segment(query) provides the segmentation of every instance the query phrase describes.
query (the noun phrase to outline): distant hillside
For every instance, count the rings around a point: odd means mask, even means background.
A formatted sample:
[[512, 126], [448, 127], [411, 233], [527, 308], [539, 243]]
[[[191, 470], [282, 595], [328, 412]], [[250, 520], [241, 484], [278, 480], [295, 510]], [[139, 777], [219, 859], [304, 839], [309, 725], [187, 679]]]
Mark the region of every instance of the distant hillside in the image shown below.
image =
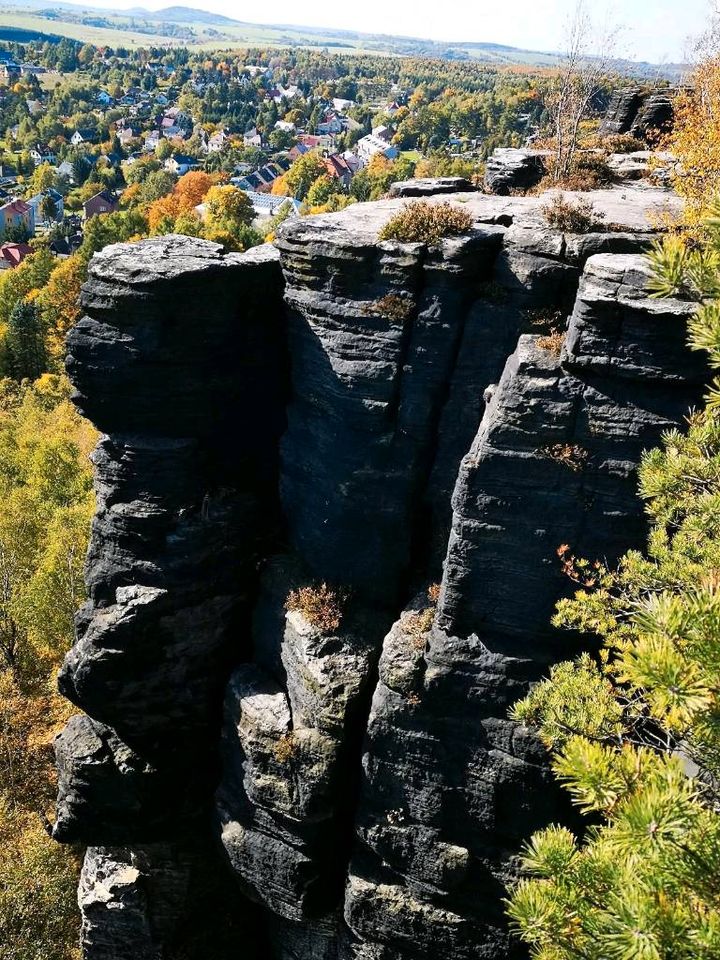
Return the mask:
[[147, 20], [180, 23], [200, 23], [212, 25], [240, 25], [239, 21], [225, 16], [189, 7], [179, 6], [171, 6], [154, 11], [149, 11], [143, 8], [133, 8], [122, 11], [114, 11], [118, 15], [125, 15], [135, 17], [140, 17]]
[[[58, 0], [0, 0], [0, 21], [2, 26], [24, 31], [45, 33], [51, 23], [50, 32], [99, 45], [136, 47], [147, 44], [150, 36], [157, 45], [213, 50], [247, 47], [288, 47], [339, 50], [348, 53], [376, 53], [437, 59], [475, 61], [490, 66], [505, 67], [510, 66], [553, 67], [557, 62], [557, 53], [525, 50], [501, 43], [477, 40], [442, 42], [429, 39], [289, 24], [265, 24], [246, 22], [191, 7], [175, 5], [152, 12], [140, 6], [129, 9], [105, 9]], [[619, 72], [640, 78], [663, 77], [676, 82], [684, 72], [683, 64], [659, 65], [623, 60], [614, 65]], [[260, 12], [271, 15], [270, 6]]]

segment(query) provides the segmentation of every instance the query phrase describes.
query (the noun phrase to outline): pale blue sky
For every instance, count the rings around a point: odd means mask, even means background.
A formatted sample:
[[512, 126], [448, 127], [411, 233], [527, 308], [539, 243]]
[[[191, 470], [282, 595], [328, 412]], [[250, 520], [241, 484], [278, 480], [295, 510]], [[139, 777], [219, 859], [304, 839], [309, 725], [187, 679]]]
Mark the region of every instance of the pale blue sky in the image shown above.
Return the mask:
[[[94, 0], [94, 4], [117, 8], [143, 6], [153, 10], [177, 2], [224, 14], [239, 20], [267, 23], [300, 24], [396, 34], [451, 41], [465, 40], [497, 42], [537, 50], [555, 50], [560, 45], [565, 21], [574, 0], [420, 0], [353, 0], [343, 3], [331, 0], [274, 0], [268, 3], [241, 4], [233, 0]], [[688, 37], [700, 33], [709, 15], [711, 0], [615, 0], [612, 16], [626, 27], [623, 53], [634, 59], [679, 61], [685, 56]], [[605, 0], [589, 0], [591, 10], [608, 9]]]

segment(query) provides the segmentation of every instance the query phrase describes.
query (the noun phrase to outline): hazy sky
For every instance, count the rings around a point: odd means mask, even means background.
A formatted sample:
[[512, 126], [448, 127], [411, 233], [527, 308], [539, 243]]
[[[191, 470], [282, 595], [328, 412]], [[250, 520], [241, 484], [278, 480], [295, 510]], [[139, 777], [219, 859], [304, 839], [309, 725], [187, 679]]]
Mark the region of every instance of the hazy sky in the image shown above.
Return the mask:
[[[353, 0], [343, 3], [331, 0], [273, 0], [269, 3], [240, 4], [235, 0], [94, 0], [93, 5], [157, 9], [175, 2], [221, 13], [239, 20], [267, 23], [301, 24], [397, 34], [442, 40], [465, 40], [497, 42], [537, 50], [555, 50], [560, 46], [564, 21], [574, 0], [420, 0]], [[688, 36], [700, 33], [708, 15], [710, 0], [614, 0], [615, 19], [626, 27], [624, 53], [633, 58], [655, 61], [683, 59]], [[590, 7], [607, 9], [604, 0], [589, 0]]]

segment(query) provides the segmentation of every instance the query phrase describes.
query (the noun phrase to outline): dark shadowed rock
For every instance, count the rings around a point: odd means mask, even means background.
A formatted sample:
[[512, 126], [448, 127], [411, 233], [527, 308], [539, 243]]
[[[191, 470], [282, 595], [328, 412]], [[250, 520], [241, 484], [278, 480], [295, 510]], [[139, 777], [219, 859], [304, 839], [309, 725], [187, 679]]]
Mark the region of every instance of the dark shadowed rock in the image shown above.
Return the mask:
[[[93, 456], [97, 502], [86, 572], [89, 597], [59, 679], [62, 691], [83, 710], [56, 739], [59, 777], [56, 839], [90, 844], [80, 885], [84, 960], [148, 960], [179, 955], [194, 960], [512, 960], [525, 954], [508, 931], [502, 902], [523, 838], [550, 821], [573, 822], [536, 739], [508, 719], [509, 708], [555, 661], [572, 655], [578, 644], [548, 626], [555, 602], [573, 587], [560, 573], [557, 546], [611, 561], [643, 541], [646, 521], [635, 490], [638, 459], [699, 398], [706, 371], [684, 345], [689, 303], [649, 299], [643, 252], [653, 240], [652, 215], [679, 208], [673, 195], [642, 180], [587, 194], [605, 227], [578, 236], [553, 229], [542, 211], [547, 198], [505, 195], [532, 186], [543, 173], [539, 151], [503, 151], [488, 164], [498, 196], [482, 195], [457, 179], [396, 185], [394, 198], [283, 224], [275, 247], [225, 255], [217, 245], [178, 236], [110, 247], [93, 260], [83, 296], [85, 315], [70, 334], [68, 368], [80, 407], [104, 433]], [[434, 244], [379, 242], [379, 232], [411, 195], [455, 204], [471, 216], [469, 233]], [[287, 600], [291, 590], [324, 582], [339, 592], [341, 619], [324, 633]], [[633, 98], [613, 105], [615, 125], [632, 124]]]
[[471, 181], [463, 177], [421, 178], [392, 183], [388, 192], [391, 198], [414, 198], [438, 195], [472, 192], [478, 189]]

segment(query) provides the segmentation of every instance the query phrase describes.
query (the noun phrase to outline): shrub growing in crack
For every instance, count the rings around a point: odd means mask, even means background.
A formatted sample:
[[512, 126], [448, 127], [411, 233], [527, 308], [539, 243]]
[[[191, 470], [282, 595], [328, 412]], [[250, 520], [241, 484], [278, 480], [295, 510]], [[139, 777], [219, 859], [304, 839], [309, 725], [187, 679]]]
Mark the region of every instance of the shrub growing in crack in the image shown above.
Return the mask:
[[562, 443], [542, 447], [539, 452], [544, 456], [575, 472], [582, 470], [588, 456], [587, 451], [577, 444]]
[[383, 317], [391, 322], [402, 324], [409, 318], [415, 308], [415, 303], [412, 299], [392, 293], [388, 293], [382, 297], [368, 304], [363, 308], [363, 312], [367, 315]]

